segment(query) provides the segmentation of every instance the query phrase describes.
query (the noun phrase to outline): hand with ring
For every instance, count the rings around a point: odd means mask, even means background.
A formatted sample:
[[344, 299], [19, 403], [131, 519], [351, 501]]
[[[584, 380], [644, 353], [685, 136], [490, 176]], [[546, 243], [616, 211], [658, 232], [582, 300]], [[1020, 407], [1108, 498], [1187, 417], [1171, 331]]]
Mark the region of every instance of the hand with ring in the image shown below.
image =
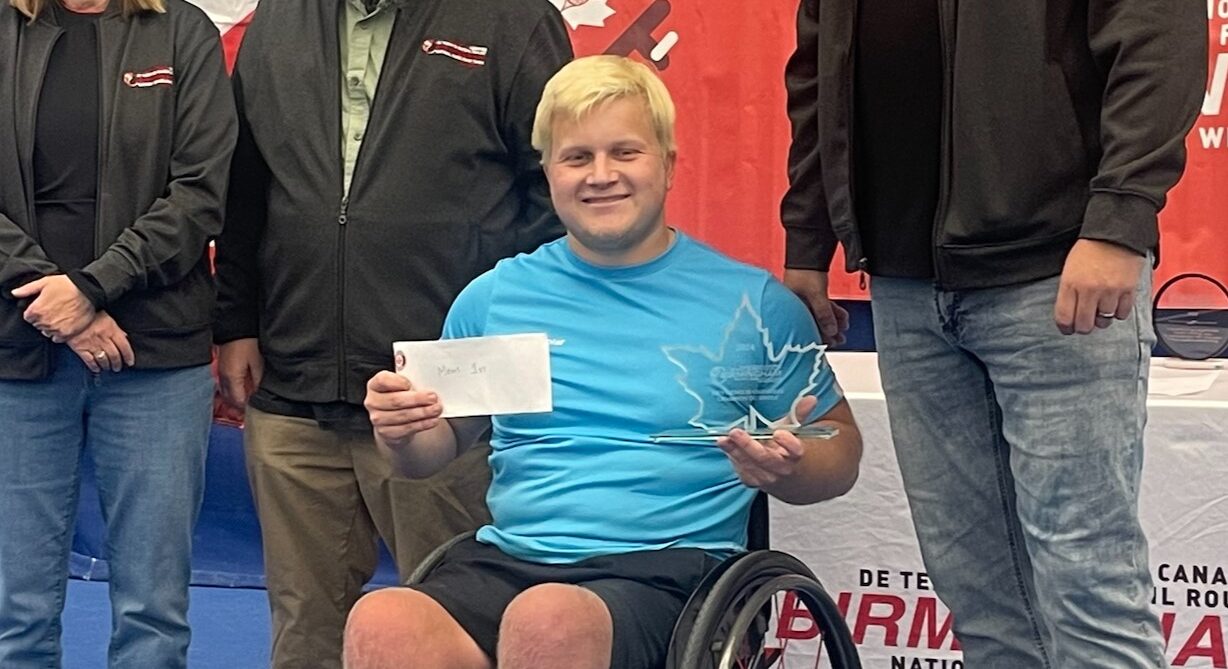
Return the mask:
[[67, 345], [78, 355], [89, 370], [94, 373], [99, 373], [104, 369], [109, 369], [114, 372], [118, 372], [126, 366], [131, 367], [135, 361], [135, 356], [126, 334], [106, 312], [98, 312], [90, 323], [82, 332], [66, 341]]
[[1113, 323], [1116, 318], [1116, 314], [1113, 312], [1106, 312], [1096, 311], [1094, 324], [1097, 329], [1103, 329], [1108, 327]]
[[1115, 321], [1129, 318], [1146, 258], [1133, 250], [1110, 242], [1091, 239], [1080, 239], [1073, 246], [1066, 259], [1060, 279], [1054, 307], [1054, 316], [1057, 329], [1062, 334], [1088, 334], [1097, 330], [1110, 327]]

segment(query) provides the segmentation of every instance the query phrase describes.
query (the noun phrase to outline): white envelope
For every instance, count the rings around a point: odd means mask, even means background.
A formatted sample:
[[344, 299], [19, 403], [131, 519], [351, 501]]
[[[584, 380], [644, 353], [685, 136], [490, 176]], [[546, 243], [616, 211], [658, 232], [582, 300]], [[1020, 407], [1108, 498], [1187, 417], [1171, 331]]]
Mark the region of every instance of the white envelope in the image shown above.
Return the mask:
[[443, 406], [442, 417], [456, 417], [549, 412], [553, 409], [548, 338], [544, 332], [431, 341], [410, 341], [394, 342], [393, 349], [397, 373], [409, 379], [415, 388], [436, 392]]

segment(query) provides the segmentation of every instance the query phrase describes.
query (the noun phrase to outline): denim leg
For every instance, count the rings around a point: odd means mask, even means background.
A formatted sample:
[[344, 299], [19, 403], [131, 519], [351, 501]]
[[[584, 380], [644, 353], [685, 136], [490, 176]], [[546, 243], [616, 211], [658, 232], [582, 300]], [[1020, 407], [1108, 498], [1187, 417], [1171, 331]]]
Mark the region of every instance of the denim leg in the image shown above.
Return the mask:
[[1054, 666], [1064, 669], [1134, 669], [1164, 666], [1160, 627], [1148, 604], [1152, 589], [1146, 540], [1138, 519], [1138, 494], [1142, 460], [1149, 351], [1155, 339], [1150, 326], [1150, 268], [1143, 277], [1131, 317], [1088, 335], [1062, 336], [1052, 321], [1058, 278], [1008, 288], [969, 292], [964, 296], [959, 317], [964, 344], [986, 364], [1003, 414], [1002, 434], [1009, 445], [1018, 511], [1032, 562], [1041, 611], [1052, 632]]
[[112, 619], [109, 666], [113, 668], [146, 667], [169, 669], [186, 666], [190, 633], [187, 617], [192, 533], [202, 501], [205, 456], [211, 419], [213, 385], [208, 365], [170, 370], [125, 370], [118, 373], [104, 372], [96, 378], [88, 410], [87, 449], [94, 462], [107, 533]]
[[80, 457], [83, 438], [83, 409], [87, 371], [75, 356], [57, 358], [52, 377], [41, 381], [0, 381], [0, 509], [4, 509], [0, 528], [0, 667], [7, 669], [43, 669], [60, 667], [60, 615], [63, 607], [67, 575], [67, 563], [77, 502]]
[[1017, 515], [1007, 447], [1001, 436], [1002, 417], [985, 366], [960, 346], [954, 317], [959, 303], [952, 296], [936, 292], [931, 282], [875, 277], [872, 288], [873, 314], [878, 357], [893, 439], [925, 566], [936, 591], [954, 614], [953, 624], [968, 667], [1023, 669], [1052, 666], [1046, 652], [1050, 637], [1037, 609], [1031, 566]]

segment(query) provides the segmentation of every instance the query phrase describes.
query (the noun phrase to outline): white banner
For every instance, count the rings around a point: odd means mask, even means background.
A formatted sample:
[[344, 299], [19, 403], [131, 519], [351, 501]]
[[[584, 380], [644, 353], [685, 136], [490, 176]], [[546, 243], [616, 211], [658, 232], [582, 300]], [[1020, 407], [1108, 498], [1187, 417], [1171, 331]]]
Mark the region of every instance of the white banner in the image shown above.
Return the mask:
[[[843, 611], [867, 669], [960, 669], [964, 665], [952, 631], [950, 613], [931, 588], [922, 563], [889, 434], [885, 407], [878, 386], [873, 354], [834, 354], [828, 356], [848, 394], [865, 440], [862, 474], [853, 492], [843, 498], [807, 508], [772, 504], [772, 547], [794, 554], [811, 566]], [[1224, 640], [1228, 619], [1228, 427], [1228, 378], [1220, 377], [1211, 390], [1190, 398], [1152, 398], [1141, 497], [1141, 516], [1151, 544], [1151, 566], [1155, 582], [1155, 609], [1161, 617], [1170, 667], [1221, 669], [1228, 666]], [[778, 604], [777, 645], [784, 649], [784, 668], [797, 669], [820, 666], [813, 622], [805, 610], [787, 600]]]

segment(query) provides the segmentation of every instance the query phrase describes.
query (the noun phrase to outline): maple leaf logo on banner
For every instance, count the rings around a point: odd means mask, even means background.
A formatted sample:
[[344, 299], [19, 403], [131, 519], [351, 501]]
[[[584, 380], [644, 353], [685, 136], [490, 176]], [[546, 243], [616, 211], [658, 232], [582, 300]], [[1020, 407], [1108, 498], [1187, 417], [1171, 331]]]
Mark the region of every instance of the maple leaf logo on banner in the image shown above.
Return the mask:
[[[670, 0], [623, 0], [617, 12], [609, 6], [609, 0], [549, 0], [560, 13], [568, 25], [577, 56], [599, 53], [623, 56], [637, 55], [661, 72], [669, 67], [669, 53], [679, 42], [679, 34], [665, 26], [664, 33], [657, 36], [672, 9]], [[597, 30], [577, 30], [582, 27], [591, 27]], [[613, 21], [607, 20], [618, 14]]]
[[606, 0], [550, 0], [553, 5], [560, 11], [572, 30], [576, 29], [581, 26], [604, 27], [606, 19], [615, 14], [615, 10], [609, 7]]
[[218, 28], [220, 33], [224, 34], [232, 27], [236, 25], [249, 16], [255, 9], [257, 5], [257, 0], [192, 0], [190, 1], [204, 11]]
[[247, 27], [258, 4], [258, 0], [188, 0], [203, 10], [219, 31], [228, 72], [233, 68], [235, 58]]

